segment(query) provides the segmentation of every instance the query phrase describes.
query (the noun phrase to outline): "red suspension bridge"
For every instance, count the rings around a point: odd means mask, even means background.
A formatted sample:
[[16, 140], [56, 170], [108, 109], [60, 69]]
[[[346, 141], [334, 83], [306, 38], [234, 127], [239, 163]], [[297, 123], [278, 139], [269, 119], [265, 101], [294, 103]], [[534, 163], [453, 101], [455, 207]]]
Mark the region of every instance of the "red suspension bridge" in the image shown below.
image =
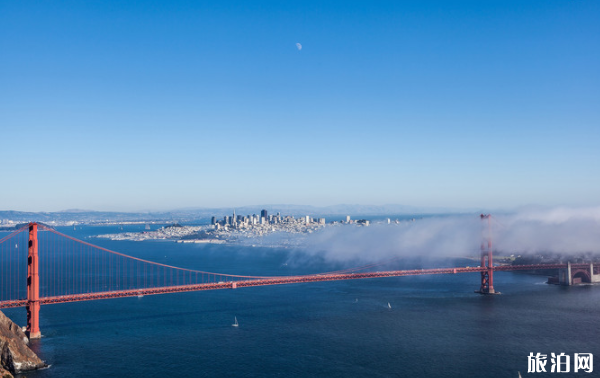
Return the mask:
[[[41, 305], [71, 302], [180, 292], [238, 288], [256, 286], [371, 278], [438, 274], [481, 273], [480, 293], [494, 294], [493, 271], [505, 271], [543, 269], [569, 269], [569, 277], [591, 268], [590, 275], [594, 276], [594, 267], [589, 264], [561, 264], [494, 266], [493, 261], [491, 236], [482, 244], [481, 263], [479, 267], [470, 267], [364, 272], [382, 264], [373, 264], [361, 267], [328, 273], [290, 276], [248, 276], [217, 273], [183, 268], [154, 262], [130, 256], [91, 244], [64, 234], [42, 224], [28, 223], [0, 240], [0, 308], [27, 307], [27, 332], [30, 338], [39, 338], [41, 334], [39, 326], [39, 311]], [[489, 220], [489, 216], [482, 216], [483, 219]], [[27, 245], [26, 251], [21, 246]]]

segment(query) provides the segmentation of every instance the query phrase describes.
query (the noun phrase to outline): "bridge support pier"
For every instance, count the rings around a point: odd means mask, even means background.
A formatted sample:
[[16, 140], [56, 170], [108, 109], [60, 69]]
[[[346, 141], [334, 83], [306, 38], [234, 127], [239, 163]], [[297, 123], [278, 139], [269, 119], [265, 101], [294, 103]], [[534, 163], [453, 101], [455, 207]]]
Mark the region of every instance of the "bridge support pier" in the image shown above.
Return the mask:
[[38, 246], [37, 231], [38, 227], [37, 223], [29, 223], [28, 265], [27, 288], [27, 334], [30, 339], [42, 338], [39, 326], [39, 312], [40, 308], [39, 295], [39, 282], [38, 259]]
[[572, 278], [572, 274], [571, 263], [567, 261], [567, 268], [565, 269], [559, 269], [559, 281], [560, 285], [569, 286], [573, 285]]
[[570, 262], [567, 262], [567, 268], [561, 269], [559, 270], [558, 283], [561, 285], [568, 286], [577, 285], [583, 283], [600, 283], [600, 274], [595, 274], [594, 268], [594, 264], [592, 263], [589, 264], [589, 270], [580, 268], [573, 268]]
[[481, 272], [481, 286], [479, 291], [478, 292], [482, 294], [500, 294], [495, 291], [495, 290], [493, 286], [493, 269], [492, 269], [488, 267], [488, 271]]
[[594, 264], [592, 263], [590, 263], [590, 274], [591, 282], [594, 283], [600, 283], [600, 272], [599, 274], [595, 274], [594, 271]]

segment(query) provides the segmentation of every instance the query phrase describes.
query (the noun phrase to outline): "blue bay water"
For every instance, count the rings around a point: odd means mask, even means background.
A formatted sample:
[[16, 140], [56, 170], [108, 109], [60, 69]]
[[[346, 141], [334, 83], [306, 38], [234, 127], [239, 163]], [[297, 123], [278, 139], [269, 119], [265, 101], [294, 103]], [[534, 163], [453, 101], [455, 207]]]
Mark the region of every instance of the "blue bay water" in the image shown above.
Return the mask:
[[[563, 287], [544, 284], [546, 277], [508, 272], [495, 274], [495, 287], [504, 294], [497, 296], [475, 295], [479, 278], [476, 274], [465, 274], [342, 281], [149, 296], [42, 306], [40, 317], [43, 339], [32, 342], [32, 348], [52, 366], [48, 369], [25, 374], [30, 378], [71, 377], [367, 377], [516, 377], [519, 370], [525, 377], [528, 353], [593, 353], [599, 357], [600, 286]], [[195, 269], [238, 274], [271, 275], [298, 274], [335, 270], [341, 266], [292, 257], [302, 252], [285, 249], [216, 245], [182, 244], [167, 242], [137, 242], [84, 239], [107, 248], [154, 261]], [[59, 230], [82, 239], [93, 234], [119, 232], [118, 227], [84, 227], [78, 230], [64, 229]], [[25, 325], [25, 309], [5, 309], [6, 314], [21, 325]], [[560, 374], [564, 376], [594, 376], [595, 373]], [[554, 376], [558, 373], [537, 373], [532, 376]], [[128, 226], [126, 230], [142, 230], [143, 226]], [[236, 316], [241, 326], [231, 327]]]

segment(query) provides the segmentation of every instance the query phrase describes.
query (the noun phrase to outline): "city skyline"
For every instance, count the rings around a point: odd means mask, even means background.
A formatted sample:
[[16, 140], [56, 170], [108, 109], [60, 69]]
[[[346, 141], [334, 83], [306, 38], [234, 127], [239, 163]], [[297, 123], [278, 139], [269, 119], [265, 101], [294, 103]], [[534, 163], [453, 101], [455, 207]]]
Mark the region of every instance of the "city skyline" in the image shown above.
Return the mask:
[[480, 209], [515, 208], [528, 205], [581, 207], [599, 205], [600, 177], [600, 74], [600, 57], [595, 48], [600, 38], [600, 4], [593, 1], [387, 2], [226, 2], [79, 3], [25, 2], [0, 3], [0, 45], [4, 58], [0, 60], [0, 122], [3, 138], [0, 210], [57, 211], [76, 208], [103, 211], [158, 211], [196, 207], [236, 207], [276, 203], [321, 206], [353, 204]]

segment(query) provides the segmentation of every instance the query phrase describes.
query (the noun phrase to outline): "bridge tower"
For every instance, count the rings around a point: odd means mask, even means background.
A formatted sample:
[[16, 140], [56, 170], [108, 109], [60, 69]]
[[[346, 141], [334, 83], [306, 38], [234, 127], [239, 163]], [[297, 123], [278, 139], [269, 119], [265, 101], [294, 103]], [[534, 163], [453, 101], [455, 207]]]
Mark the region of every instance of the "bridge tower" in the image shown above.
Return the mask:
[[487, 232], [481, 245], [481, 267], [487, 268], [486, 270], [481, 272], [481, 285], [479, 293], [484, 294], [497, 294], [494, 289], [493, 284], [493, 271], [494, 273], [493, 264], [492, 246], [491, 225], [491, 215], [489, 214], [485, 215], [481, 213], [481, 220], [483, 221], [487, 220]]
[[30, 339], [41, 338], [41, 333], [39, 327], [39, 312], [40, 308], [39, 295], [39, 282], [38, 259], [38, 242], [37, 235], [38, 227], [37, 223], [29, 223], [28, 265], [27, 288], [27, 333]]

